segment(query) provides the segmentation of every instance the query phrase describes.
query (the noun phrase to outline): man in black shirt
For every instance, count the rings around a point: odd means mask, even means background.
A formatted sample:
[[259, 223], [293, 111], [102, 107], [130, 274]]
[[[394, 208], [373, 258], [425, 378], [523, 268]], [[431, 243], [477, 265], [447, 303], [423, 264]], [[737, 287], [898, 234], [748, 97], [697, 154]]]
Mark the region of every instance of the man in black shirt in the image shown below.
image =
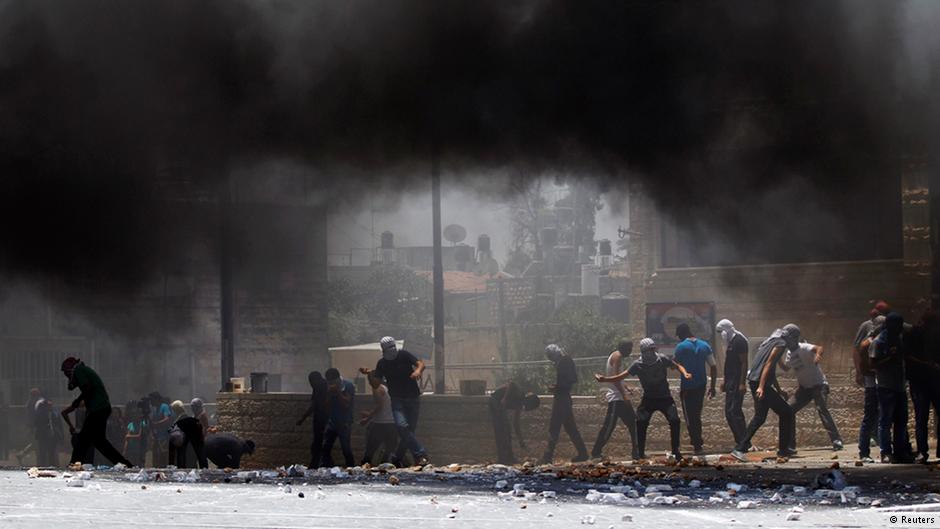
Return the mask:
[[329, 418], [330, 406], [327, 383], [320, 371], [311, 371], [308, 375], [308, 381], [312, 389], [310, 405], [303, 415], [296, 423], [299, 427], [307, 417], [313, 415], [313, 438], [310, 451], [311, 457], [309, 468], [319, 468], [321, 464], [321, 456], [324, 440], [324, 432]]
[[781, 329], [775, 330], [758, 348], [747, 375], [747, 379], [755, 403], [754, 416], [749, 424], [745, 438], [738, 442], [731, 455], [741, 461], [746, 461], [746, 452], [755, 433], [765, 422], [769, 411], [773, 410], [778, 416], [779, 422], [778, 447], [777, 456], [788, 457], [796, 453], [790, 449], [790, 436], [794, 431], [795, 413], [777, 389], [776, 368], [786, 350], [795, 351], [799, 348], [800, 330], [795, 324], [788, 324]]
[[399, 433], [400, 441], [392, 462], [400, 466], [406, 451], [411, 451], [416, 465], [425, 465], [429, 462], [427, 452], [415, 436], [416, 428], [419, 416], [421, 392], [418, 383], [425, 368], [425, 363], [406, 350], [398, 350], [396, 341], [392, 336], [385, 336], [380, 341], [383, 357], [378, 361], [374, 370], [360, 367], [360, 372], [367, 375], [372, 373], [385, 379], [388, 388], [395, 420]]
[[577, 374], [574, 362], [557, 344], [549, 344], [545, 350], [545, 356], [556, 366], [556, 383], [549, 388], [553, 393], [553, 401], [551, 417], [549, 427], [549, 438], [545, 453], [542, 458], [542, 462], [548, 464], [553, 461], [554, 451], [558, 441], [561, 428], [563, 427], [577, 450], [577, 456], [571, 461], [576, 462], [586, 461], [588, 457], [587, 450], [575, 422], [572, 406], [571, 391], [577, 380]]
[[255, 449], [255, 443], [251, 440], [243, 440], [232, 434], [226, 433], [221, 433], [209, 435], [205, 442], [204, 451], [207, 459], [213, 463], [219, 468], [240, 468], [240, 460], [243, 455], [252, 455]]
[[[727, 346], [724, 361], [724, 378], [720, 388], [725, 395], [725, 416], [736, 445], [746, 437], [747, 423], [742, 408], [745, 394], [749, 344], [746, 336], [735, 328], [732, 322], [727, 319], [722, 319], [717, 325], [716, 329], [723, 338]], [[745, 449], [750, 449], [750, 440], [745, 445]]]
[[522, 434], [521, 425], [521, 410], [531, 411], [539, 406], [539, 397], [532, 393], [525, 394], [517, 384], [511, 381], [492, 392], [488, 405], [490, 417], [493, 425], [497, 452], [497, 463], [511, 465], [516, 463], [512, 448], [512, 437], [508, 412], [513, 411], [513, 419], [512, 424], [515, 430], [520, 449], [527, 450]]
[[658, 353], [654, 341], [649, 337], [640, 341], [641, 358], [633, 363], [628, 369], [614, 376], [602, 376], [595, 373], [595, 379], [599, 382], [618, 382], [631, 375], [638, 376], [644, 393], [636, 410], [637, 422], [637, 449], [639, 458], [645, 458], [645, 444], [647, 432], [653, 413], [658, 411], [666, 417], [670, 428], [670, 437], [672, 454], [677, 460], [681, 459], [680, 446], [680, 421], [678, 411], [670, 390], [667, 377], [667, 369], [678, 369], [685, 379], [691, 379], [692, 375], [679, 363]]

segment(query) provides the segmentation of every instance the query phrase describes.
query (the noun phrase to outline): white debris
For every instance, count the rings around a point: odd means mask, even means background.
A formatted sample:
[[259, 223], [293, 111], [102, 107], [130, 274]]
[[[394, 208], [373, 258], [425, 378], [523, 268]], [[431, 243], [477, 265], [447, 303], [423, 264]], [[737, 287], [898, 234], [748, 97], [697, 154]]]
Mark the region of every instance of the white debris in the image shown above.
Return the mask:
[[644, 496], [645, 498], [653, 500], [664, 495], [660, 492], [646, 492]]
[[535, 501], [539, 498], [539, 494], [534, 492], [525, 492], [524, 495], [524, 499], [528, 501]]
[[514, 484], [513, 487], [513, 495], [517, 497], [522, 497], [524, 496], [526, 492], [524, 484]]
[[723, 503], [724, 499], [720, 497], [716, 496], [712, 496], [708, 498], [708, 502], [711, 503], [715, 504], [719, 503]]
[[185, 480], [187, 476], [187, 472], [178, 471], [177, 472], [173, 472], [171, 475], [171, 479], [174, 481], [181, 482]]
[[634, 490], [632, 486], [626, 485], [619, 485], [615, 486], [611, 486], [610, 489], [611, 492], [617, 492], [626, 494], [627, 493]]
[[117, 463], [112, 468], [114, 471], [119, 472], [123, 472], [125, 469], [126, 471], [126, 467], [127, 466], [122, 463]]
[[78, 488], [85, 487], [86, 483], [86, 481], [85, 480], [77, 479], [68, 479], [65, 484], [69, 487], [76, 487]]
[[584, 525], [594, 525], [596, 522], [596, 517], [592, 515], [586, 515], [581, 518], [581, 524]]
[[807, 487], [801, 486], [794, 486], [793, 489], [793, 494], [798, 495], [802, 495], [807, 493]]
[[558, 494], [554, 491], [546, 490], [547, 491], [543, 491], [539, 494], [544, 498], [556, 498]]
[[508, 481], [504, 480], [499, 480], [495, 482], [494, 487], [496, 489], [505, 489], [508, 485]]
[[739, 509], [754, 509], [758, 506], [758, 502], [754, 501], [747, 500], [743, 500], [738, 502], [737, 507]]
[[503, 499], [508, 499], [513, 497], [513, 492], [511, 491], [502, 492], [498, 491], [497, 493], [497, 497]]
[[924, 500], [930, 502], [940, 502], [940, 494], [936, 493], [929, 493], [925, 495]]
[[856, 498], [856, 503], [859, 505], [866, 506], [871, 505], [873, 500], [868, 497], [860, 496]]
[[182, 481], [189, 483], [194, 483], [199, 480], [200, 474], [197, 469], [192, 469], [185, 477]]
[[344, 479], [349, 477], [349, 473], [337, 466], [335, 466], [328, 470], [332, 476], [337, 479]]
[[143, 469], [138, 472], [139, 473], [133, 474], [126, 474], [130, 481], [137, 482], [145, 482], [152, 481], [152, 476]]
[[731, 494], [727, 491], [721, 490], [715, 492], [715, 496], [716, 496], [722, 499], [731, 499]]
[[95, 470], [95, 466], [92, 464], [83, 464], [81, 468], [85, 471], [91, 471]]
[[279, 477], [279, 473], [275, 471], [271, 470], [267, 470], [260, 473], [260, 477], [263, 479], [275, 479]]
[[734, 483], [734, 482], [727, 483], [725, 488], [728, 490], [732, 490], [738, 493], [747, 491], [747, 486], [743, 484]]
[[593, 503], [604, 503], [615, 504], [628, 503], [628, 499], [623, 493], [606, 493], [600, 492], [594, 489], [590, 489], [585, 497], [586, 501]]
[[256, 471], [240, 471], [236, 473], [236, 477], [240, 479], [256, 479], [259, 477], [259, 473]]
[[689, 482], [688, 486], [691, 488], [700, 488], [701, 486], [701, 481], [696, 479], [694, 479]]
[[665, 484], [661, 485], [651, 485], [646, 488], [646, 493], [657, 492], [668, 492], [673, 490], [672, 486]]
[[844, 491], [842, 492], [857, 494], [861, 492], [861, 487], [857, 486], [847, 486], [842, 489]]
[[633, 520], [633, 516], [630, 514], [625, 514], [621, 516], [621, 521], [626, 522], [632, 522]]
[[771, 502], [778, 503], [782, 501], [783, 499], [782, 495], [778, 493], [774, 493], [774, 494], [770, 499]]
[[291, 485], [288, 485], [284, 487], [284, 492], [288, 494], [290, 494], [294, 491], [293, 490]]
[[803, 507], [799, 506], [795, 506], [790, 509], [790, 512], [801, 513], [805, 512], [804, 511]]
[[786, 521], [799, 521], [801, 517], [801, 513], [795, 512], [789, 512], [786, 517]]
[[679, 502], [677, 498], [673, 496], [658, 496], [653, 501], [654, 504], [667, 505], [673, 505]]
[[871, 503], [871, 507], [880, 507], [883, 503], [881, 499], [874, 499]]
[[36, 467], [32, 467], [27, 470], [27, 474], [29, 478], [38, 478], [39, 476], [39, 469]]

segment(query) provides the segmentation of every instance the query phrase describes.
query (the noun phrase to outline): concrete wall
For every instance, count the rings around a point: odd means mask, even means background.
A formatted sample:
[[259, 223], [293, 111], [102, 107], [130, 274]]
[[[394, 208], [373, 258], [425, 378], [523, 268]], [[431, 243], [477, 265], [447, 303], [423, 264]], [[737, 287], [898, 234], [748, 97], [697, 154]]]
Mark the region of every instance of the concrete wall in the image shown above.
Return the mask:
[[[254, 440], [258, 447], [254, 456], [243, 461], [246, 466], [267, 467], [308, 462], [311, 433], [309, 421], [300, 427], [295, 426], [296, 419], [302, 414], [309, 402], [309, 396], [302, 394], [220, 394], [217, 399], [220, 428]], [[427, 448], [434, 464], [493, 462], [495, 449], [487, 408], [487, 397], [474, 397], [426, 395], [423, 399], [417, 436]], [[863, 391], [843, 379], [834, 379], [830, 401], [832, 413], [840, 428], [849, 453], [854, 453]], [[706, 403], [704, 418], [706, 449], [714, 452], [731, 450], [733, 442], [723, 415], [723, 402], [721, 396]], [[517, 457], [539, 458], [545, 448], [548, 417], [552, 398], [545, 396], [540, 409], [523, 415], [523, 431], [530, 449], [526, 452], [517, 451]], [[604, 417], [606, 406], [596, 397], [575, 397], [575, 414], [582, 435], [590, 451]], [[829, 440], [813, 408], [807, 408], [798, 415], [798, 446], [829, 446]], [[661, 453], [668, 448], [668, 429], [662, 416], [655, 415], [649, 431], [648, 454]], [[629, 439], [625, 429], [620, 425], [604, 451], [609, 457], [629, 459]], [[755, 444], [762, 447], [775, 447], [777, 433], [775, 417], [772, 413], [767, 423], [755, 438]], [[357, 460], [362, 456], [364, 427], [354, 426], [353, 446]], [[569, 458], [575, 453], [563, 432], [556, 458]], [[369, 395], [356, 395], [356, 413], [371, 406]], [[682, 443], [686, 450], [690, 450], [686, 428], [682, 425]], [[745, 414], [751, 417], [751, 399], [747, 398]], [[341, 461], [338, 446], [334, 451], [334, 460]], [[783, 382], [784, 387], [791, 387], [790, 382]]]

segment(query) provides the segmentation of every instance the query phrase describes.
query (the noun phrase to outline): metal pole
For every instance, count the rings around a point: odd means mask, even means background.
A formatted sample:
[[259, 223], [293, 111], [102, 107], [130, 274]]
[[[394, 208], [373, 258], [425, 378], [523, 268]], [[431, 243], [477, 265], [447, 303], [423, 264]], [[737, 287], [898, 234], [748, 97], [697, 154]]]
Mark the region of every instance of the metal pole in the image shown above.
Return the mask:
[[220, 250], [219, 254], [220, 278], [220, 326], [221, 330], [220, 343], [220, 372], [221, 382], [220, 391], [225, 391], [226, 385], [234, 375], [234, 291], [232, 272], [232, 235], [231, 231], [232, 211], [231, 181], [227, 185], [223, 185], [220, 195]]
[[444, 318], [444, 301], [442, 247], [441, 202], [439, 156], [436, 150], [432, 154], [432, 169], [431, 173], [432, 187], [433, 263], [434, 347], [433, 357], [435, 374], [435, 394], [445, 394]]

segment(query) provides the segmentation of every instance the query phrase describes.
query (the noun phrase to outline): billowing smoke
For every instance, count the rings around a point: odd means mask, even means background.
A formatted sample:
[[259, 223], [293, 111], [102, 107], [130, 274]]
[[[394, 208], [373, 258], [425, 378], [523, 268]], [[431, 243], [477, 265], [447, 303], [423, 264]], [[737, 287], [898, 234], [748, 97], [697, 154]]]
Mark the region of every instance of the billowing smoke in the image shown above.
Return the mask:
[[[596, 2], [477, 0], [465, 1], [387, 0], [315, 1], [29, 1], [0, 3], [0, 166], [3, 170], [0, 252], [5, 272], [23, 277], [121, 275], [130, 284], [191, 250], [191, 226], [205, 221], [198, 213], [179, 214], [166, 198], [204, 196], [212, 202], [234, 171], [282, 160], [303, 168], [311, 187], [340, 196], [347, 188], [337, 182], [404, 188], [425, 180], [431, 152], [439, 152], [446, 167], [474, 185], [473, 175], [521, 165], [595, 178], [604, 189], [620, 186], [626, 176], [642, 180], [653, 199], [685, 227], [707, 220], [709, 229], [760, 256], [767, 233], [753, 228], [753, 218], [798, 218], [805, 210], [858, 200], [865, 211], [881, 211], [886, 189], [896, 191], [900, 157], [925, 153], [930, 85], [937, 57], [920, 24], [936, 18], [937, 4], [906, 2], [798, 2], [752, 1], [691, 4], [665, 1]], [[870, 226], [871, 215], [855, 214], [842, 228]], [[802, 234], [772, 234], [799, 248]]]

